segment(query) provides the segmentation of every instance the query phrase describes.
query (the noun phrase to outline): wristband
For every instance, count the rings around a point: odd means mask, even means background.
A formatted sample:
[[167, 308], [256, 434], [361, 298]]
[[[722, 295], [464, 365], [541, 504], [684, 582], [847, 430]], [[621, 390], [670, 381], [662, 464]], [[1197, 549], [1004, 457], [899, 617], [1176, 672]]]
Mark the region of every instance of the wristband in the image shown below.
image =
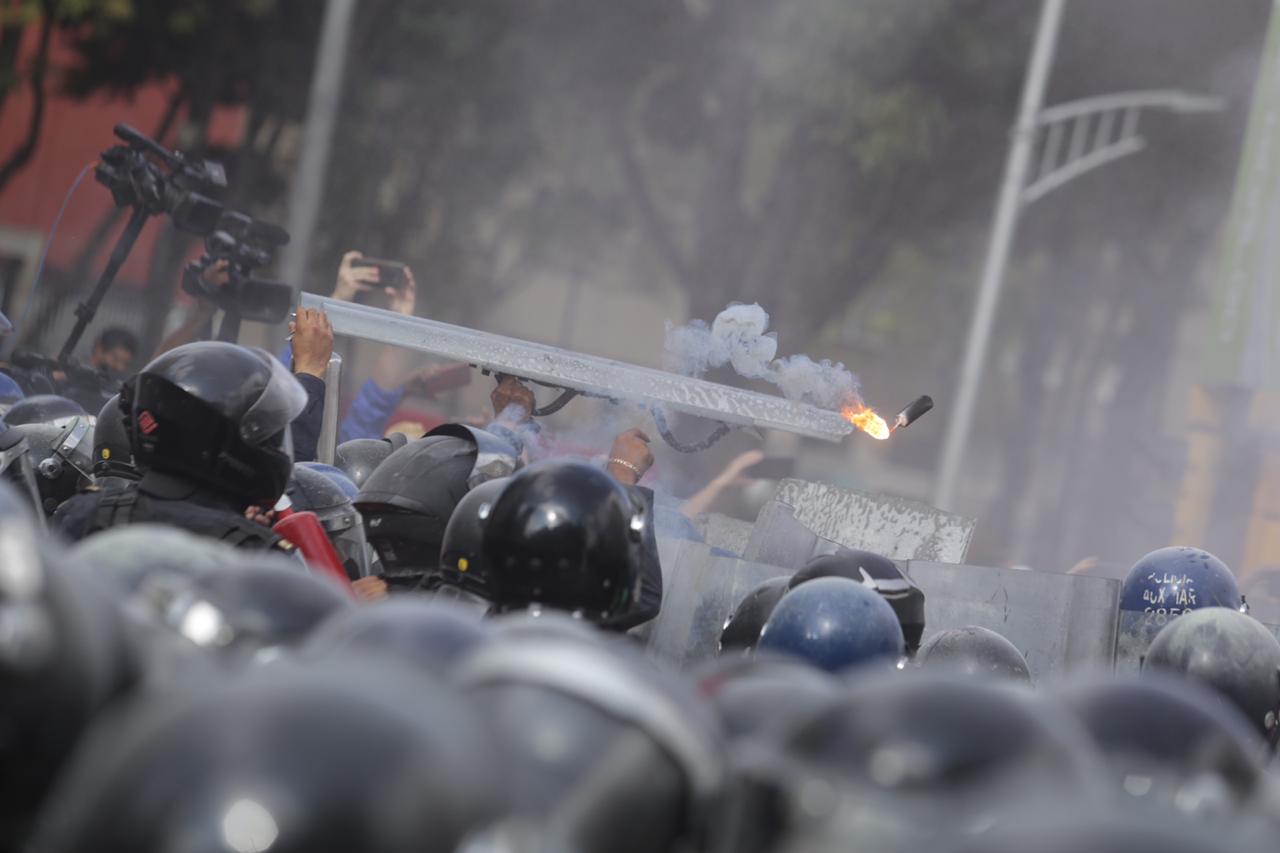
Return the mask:
[[614, 464], [619, 465], [632, 471], [638, 478], [642, 477], [644, 472], [636, 465], [626, 460], [615, 457], [608, 458], [608, 464]]

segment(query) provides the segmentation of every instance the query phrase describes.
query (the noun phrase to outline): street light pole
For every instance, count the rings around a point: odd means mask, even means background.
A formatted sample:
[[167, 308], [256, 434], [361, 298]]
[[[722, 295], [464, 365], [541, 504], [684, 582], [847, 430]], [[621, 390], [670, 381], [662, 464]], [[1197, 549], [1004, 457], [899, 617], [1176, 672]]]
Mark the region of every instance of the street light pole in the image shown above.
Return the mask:
[[943, 449], [934, 502], [939, 508], [948, 509], [952, 506], [973, 418], [1000, 293], [1014, 235], [1037, 130], [1037, 120], [1043, 102], [1053, 58], [1065, 0], [1044, 0], [1030, 57], [1008, 159], [1000, 191], [977, 299], [974, 306], [960, 378]]
[[281, 278], [299, 290], [306, 290], [305, 278], [309, 267], [312, 241], [321, 208], [334, 128], [342, 94], [344, 69], [352, 19], [357, 0], [327, 0], [316, 54], [299, 158], [291, 184], [288, 202], [288, 230], [292, 239], [284, 249], [281, 265]]

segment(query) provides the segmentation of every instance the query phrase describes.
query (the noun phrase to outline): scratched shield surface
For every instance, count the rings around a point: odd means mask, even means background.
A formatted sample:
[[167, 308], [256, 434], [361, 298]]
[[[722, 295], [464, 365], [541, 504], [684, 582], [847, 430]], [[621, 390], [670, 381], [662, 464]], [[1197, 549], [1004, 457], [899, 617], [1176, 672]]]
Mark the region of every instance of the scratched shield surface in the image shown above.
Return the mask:
[[924, 640], [943, 630], [976, 625], [1002, 634], [1025, 655], [1034, 680], [1040, 681], [1080, 667], [1110, 667], [1115, 652], [1120, 582], [1113, 579], [932, 562], [909, 561], [908, 572], [925, 593], [926, 626]]
[[976, 520], [937, 509], [925, 503], [889, 495], [868, 493], [788, 478], [780, 483], [773, 497], [760, 512], [743, 557], [751, 561], [798, 568], [814, 555], [835, 550], [831, 545], [874, 551], [896, 560], [920, 560], [943, 563], [962, 563], [976, 527]]
[[780, 430], [836, 442], [853, 432], [853, 426], [838, 412], [776, 396], [481, 331], [419, 317], [409, 317], [384, 309], [303, 293], [302, 306], [326, 311], [336, 334], [381, 342], [596, 396], [662, 406], [680, 412], [730, 424]]
[[770, 578], [790, 574], [790, 570], [741, 560], [718, 553], [706, 544], [680, 540], [658, 539], [664, 582], [664, 592], [661, 612], [644, 633], [649, 651], [685, 669], [717, 656], [720, 631], [737, 604], [758, 584]]

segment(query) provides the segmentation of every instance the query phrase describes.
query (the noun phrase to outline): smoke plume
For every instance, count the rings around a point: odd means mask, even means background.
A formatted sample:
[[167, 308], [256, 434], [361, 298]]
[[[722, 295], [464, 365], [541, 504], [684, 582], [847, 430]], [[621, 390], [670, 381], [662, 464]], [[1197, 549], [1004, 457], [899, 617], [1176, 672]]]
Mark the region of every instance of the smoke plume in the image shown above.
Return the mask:
[[777, 334], [768, 332], [769, 314], [758, 304], [733, 304], [721, 311], [709, 327], [703, 320], [694, 320], [685, 326], [677, 327], [667, 323], [664, 350], [664, 366], [669, 370], [698, 378], [711, 369], [730, 366], [743, 378], [764, 380], [774, 384], [789, 399], [832, 409], [860, 403], [859, 384], [856, 376], [841, 364], [825, 360], [818, 362], [803, 354], [777, 358]]

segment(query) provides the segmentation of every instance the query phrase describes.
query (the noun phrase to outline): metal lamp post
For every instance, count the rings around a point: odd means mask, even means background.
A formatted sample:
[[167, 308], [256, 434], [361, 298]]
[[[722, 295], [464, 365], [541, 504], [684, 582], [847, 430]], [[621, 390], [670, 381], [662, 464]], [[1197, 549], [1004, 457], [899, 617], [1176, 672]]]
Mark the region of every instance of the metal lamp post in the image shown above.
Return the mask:
[[[970, 434], [1000, 294], [1021, 209], [1081, 175], [1142, 150], [1146, 143], [1139, 134], [1139, 121], [1142, 110], [1166, 110], [1179, 113], [1219, 111], [1225, 106], [1222, 100], [1169, 90], [1127, 92], [1087, 98], [1041, 109], [1066, 0], [1045, 0], [1042, 6], [1022, 94], [970, 326], [957, 391], [946, 433], [933, 503], [944, 510], [952, 507]], [[1037, 144], [1041, 154], [1035, 162]]]

